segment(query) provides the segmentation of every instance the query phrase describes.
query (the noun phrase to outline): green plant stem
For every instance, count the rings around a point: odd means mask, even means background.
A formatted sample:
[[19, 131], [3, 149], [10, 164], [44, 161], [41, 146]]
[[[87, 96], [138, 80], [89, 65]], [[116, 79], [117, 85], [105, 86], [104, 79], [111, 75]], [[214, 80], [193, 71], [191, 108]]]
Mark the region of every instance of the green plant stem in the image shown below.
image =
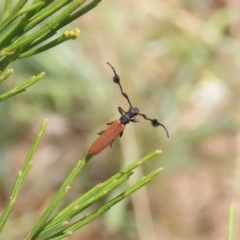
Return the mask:
[[[7, 29], [2, 32], [0, 38], [0, 47], [1, 49], [6, 46], [7, 46], [22, 34], [23, 26], [21, 18], [15, 20], [10, 23], [9, 22]], [[12, 51], [7, 52], [6, 50], [3, 55], [2, 53], [2, 56], [6, 55], [10, 55], [15, 53]]]
[[161, 150], [157, 150], [141, 159], [138, 161], [133, 163], [124, 169], [114, 175], [103, 183], [97, 185], [82, 196], [73, 202], [68, 206], [60, 212], [51, 220], [49, 222], [44, 230], [41, 234], [45, 234], [46, 233], [57, 229], [58, 228], [63, 227], [63, 224], [68, 221], [82, 211], [99, 199], [114, 189], [122, 183], [126, 179], [132, 174], [133, 170], [149, 161], [157, 155], [161, 154]]
[[17, 14], [17, 16], [20, 16], [24, 14], [29, 13], [35, 10], [41, 9], [42, 7], [46, 5], [46, 2], [41, 1], [39, 2], [33, 3], [32, 5], [28, 6], [25, 7], [20, 10]]
[[[6, 38], [5, 35], [6, 34], [8, 34], [9, 30], [9, 29], [12, 25], [14, 21], [15, 19], [16, 21], [17, 16], [11, 16], [13, 17], [8, 17], [5, 22], [0, 24], [0, 31], [1, 37], [1, 41]], [[0, 46], [3, 46], [2, 42]]]
[[229, 208], [228, 224], [228, 229], [227, 240], [234, 240], [234, 228], [235, 220], [236, 210], [234, 205], [232, 203]]
[[98, 5], [99, 2], [101, 2], [101, 0], [95, 0], [93, 1], [78, 11], [75, 12], [68, 16], [67, 18], [63, 19], [64, 20], [58, 23], [60, 24], [56, 25], [56, 27], [51, 29], [46, 35], [43, 35], [33, 41], [32, 41], [30, 45], [28, 45], [28, 49], [29, 49], [38, 44], [44, 41], [55, 34], [57, 31], [66, 25], [83, 15], [87, 12], [89, 11]]
[[[30, 13], [34, 11], [34, 10], [38, 10], [45, 6], [47, 3], [50, 4], [49, 2], [44, 1], [40, 1], [32, 4], [32, 5], [24, 7], [23, 6], [21, 2], [21, 1], [18, 2], [19, 6], [14, 7], [17, 8], [11, 12], [10, 16], [7, 17], [0, 25], [0, 31], [1, 35], [3, 35], [3, 30], [5, 29], [17, 18], [23, 15], [24, 14], [28, 13], [28, 17], [29, 19], [31, 16], [29, 14]], [[26, 15], [25, 14], [25, 19], [27, 19]], [[1, 38], [5, 38], [5, 36], [1, 36], [3, 37]], [[22, 7], [24, 8], [21, 8]], [[20, 20], [21, 22], [21, 19]]]
[[[50, 42], [43, 46], [36, 49], [32, 49], [19, 55], [18, 57], [19, 59], [24, 58], [38, 54], [54, 47], [62, 43], [71, 39], [76, 39], [78, 36], [80, 32], [80, 30], [79, 29], [75, 29], [71, 31], [66, 31], [59, 37]], [[71, 32], [73, 33], [68, 36], [66, 36], [65, 32]]]
[[[56, 34], [58, 30], [95, 7], [102, 0], [94, 0], [79, 10], [76, 10], [87, 0], [76, 0], [72, 1], [68, 0], [56, 1], [49, 1], [45, 0], [39, 1], [35, 0], [32, 4], [24, 7], [27, 1], [25, 0], [20, 0], [6, 18], [0, 25], [0, 57], [3, 57], [0, 61], [0, 71], [2, 71], [13, 61], [19, 58], [25, 58], [49, 49], [63, 42], [66, 39], [60, 38], [56, 38], [49, 43], [47, 43], [33, 50], [33, 47], [37, 46]], [[54, 16], [46, 23], [44, 22], [46, 19], [54, 14]], [[43, 21], [45, 25], [40, 25]]]
[[20, 11], [27, 2], [29, 0], [18, 0], [18, 1], [14, 8], [13, 7], [13, 12], [12, 10], [11, 15], [14, 15]]
[[75, 216], [80, 212], [81, 212], [85, 209], [104, 196], [121, 184], [127, 180], [133, 173], [134, 172], [130, 172], [126, 174], [125, 174], [115, 181], [110, 185], [104, 187], [104, 188], [100, 186], [100, 192], [99, 190], [90, 196], [87, 192], [88, 198], [82, 196], [78, 199], [68, 206], [63, 210], [49, 223], [44, 231], [41, 232], [40, 236], [45, 235], [48, 233], [55, 232], [60, 229], [63, 229], [64, 225], [66, 227], [67, 223], [70, 223], [71, 218]]
[[29, 87], [34, 84], [38, 81], [42, 79], [45, 74], [46, 73], [42, 72], [37, 75], [32, 77], [25, 82], [15, 87], [11, 90], [5, 93], [0, 95], [0, 102], [5, 100], [11, 97], [12, 96], [24, 91]]
[[17, 58], [18, 57], [12, 56], [10, 57], [4, 57], [4, 58], [0, 60], [0, 72], [3, 72], [9, 64]]
[[37, 136], [27, 156], [22, 168], [18, 173], [18, 176], [15, 182], [8, 206], [5, 209], [0, 219], [0, 232], [1, 234], [2, 230], [6, 223], [11, 213], [17, 198], [25, 180], [28, 175], [28, 174], [33, 163], [33, 158], [42, 138], [46, 128], [48, 122], [46, 118], [42, 123], [37, 135]]
[[33, 16], [32, 19], [29, 19], [29, 23], [25, 26], [25, 31], [27, 31], [31, 29], [37, 25], [39, 23], [48, 17], [56, 12], [63, 7], [69, 3], [69, 0], [64, 0], [60, 1], [56, 1], [51, 4], [48, 9], [43, 9]]
[[87, 164], [91, 157], [88, 155], [87, 155], [81, 160], [79, 160], [77, 164], [70, 173], [60, 188], [58, 192], [50, 203], [42, 216], [39, 221], [34, 227], [30, 235], [27, 239], [35, 239], [45, 226], [47, 222], [47, 221], [53, 212], [59, 205], [62, 200], [68, 191], [71, 187], [70, 187], [73, 181], [79, 173], [84, 167]]
[[5, 80], [13, 73], [13, 69], [7, 69], [7, 70], [1, 73], [0, 74], [0, 84]]
[[5, 19], [9, 16], [9, 10], [11, 6], [11, 0], [6, 0], [5, 3], [3, 10], [2, 19], [3, 22], [4, 20]]
[[69, 5], [63, 12], [58, 15], [49, 23], [44, 26], [43, 27], [32, 34], [31, 35], [21, 39], [19, 41], [15, 42], [8, 47], [4, 48], [2, 51], [1, 55], [3, 55], [3, 56], [7, 53], [12, 52], [14, 53], [17, 49], [24, 48], [27, 50], [28, 49], [27, 46], [32, 42], [40, 37], [42, 37], [48, 34], [49, 32], [56, 31], [55, 28], [57, 26], [66, 18], [76, 9], [85, 1], [83, 0], [76, 0], [69, 4]]
[[62, 27], [76, 19], [83, 15], [98, 5], [102, 0], [93, 0], [93, 1], [85, 6], [79, 10], [75, 12], [72, 14], [62, 22], [61, 22], [57, 28], [58, 29], [62, 28]]
[[46, 239], [57, 240], [59, 240], [70, 235], [75, 231], [84, 226], [88, 224], [103, 214], [107, 211], [113, 206], [139, 189], [154, 179], [159, 173], [163, 171], [162, 167], [153, 171], [147, 175], [145, 176], [127, 190], [123, 192], [106, 203], [101, 207], [96, 210], [90, 214], [86, 216], [75, 222], [75, 223], [68, 227], [63, 231], [55, 234], [55, 236], [52, 236]]

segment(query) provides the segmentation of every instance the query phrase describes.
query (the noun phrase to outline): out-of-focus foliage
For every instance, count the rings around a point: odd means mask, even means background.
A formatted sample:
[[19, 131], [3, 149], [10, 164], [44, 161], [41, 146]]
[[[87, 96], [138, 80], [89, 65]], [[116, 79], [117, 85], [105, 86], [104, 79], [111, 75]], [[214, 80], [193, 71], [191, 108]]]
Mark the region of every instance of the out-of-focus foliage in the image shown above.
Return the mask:
[[[46, 116], [49, 120], [49, 125], [35, 161], [34, 169], [24, 190], [6, 234], [8, 240], [17, 236], [18, 228], [28, 229], [33, 220], [43, 210], [51, 195], [52, 190], [58, 185], [79, 156], [84, 155], [97, 133], [105, 128], [105, 123], [118, 118], [117, 106], [127, 109], [127, 102], [122, 97], [116, 85], [112, 83], [112, 70], [104, 63], [108, 61], [113, 64], [121, 78], [124, 89], [129, 95], [132, 102], [150, 117], [157, 118], [166, 125], [170, 133], [169, 140], [161, 128], [152, 128], [149, 122], [139, 118], [140, 123], [128, 125], [121, 139], [117, 139], [112, 147], [95, 157], [68, 196], [71, 199], [96, 183], [101, 182], [129, 161], [158, 148], [163, 150], [165, 173], [156, 181], [151, 184], [146, 194], [142, 193], [136, 194], [132, 201], [112, 210], [106, 217], [93, 223], [75, 235], [73, 239], [163, 239], [167, 240], [178, 239], [224, 239], [227, 232], [227, 214], [230, 201], [239, 202], [239, 163], [240, 157], [239, 118], [240, 94], [239, 67], [240, 51], [239, 16], [240, 4], [236, 1], [166, 1], [152, 0], [139, 2], [128, 0], [106, 1], [72, 25], [81, 29], [81, 37], [76, 41], [66, 43], [48, 52], [14, 63], [15, 74], [7, 81], [3, 83], [1, 91], [41, 71], [47, 72], [44, 80], [23, 93], [1, 104], [0, 109], [1, 122], [0, 127], [1, 136], [0, 141], [1, 160], [0, 165], [0, 187], [1, 209], [5, 204], [10, 193], [13, 180], [10, 176], [15, 175], [23, 161], [33, 136], [41, 121]], [[236, 240], [240, 236], [237, 219]]]

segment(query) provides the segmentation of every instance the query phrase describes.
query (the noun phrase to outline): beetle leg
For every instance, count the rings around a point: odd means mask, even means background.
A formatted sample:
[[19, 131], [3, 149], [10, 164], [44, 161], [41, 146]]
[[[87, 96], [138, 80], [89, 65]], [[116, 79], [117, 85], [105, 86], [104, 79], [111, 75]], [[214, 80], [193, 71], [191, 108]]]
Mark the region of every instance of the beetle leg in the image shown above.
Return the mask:
[[129, 121], [133, 122], [139, 122], [139, 120], [135, 118], [134, 118]]
[[120, 138], [123, 134], [123, 130], [119, 135]]
[[96, 134], [100, 135], [106, 131], [104, 130], [99, 132]]
[[114, 122], [112, 120], [111, 122], [107, 122], [106, 125], [110, 125]]
[[121, 115], [124, 115], [126, 112], [120, 107], [118, 107], [118, 110]]

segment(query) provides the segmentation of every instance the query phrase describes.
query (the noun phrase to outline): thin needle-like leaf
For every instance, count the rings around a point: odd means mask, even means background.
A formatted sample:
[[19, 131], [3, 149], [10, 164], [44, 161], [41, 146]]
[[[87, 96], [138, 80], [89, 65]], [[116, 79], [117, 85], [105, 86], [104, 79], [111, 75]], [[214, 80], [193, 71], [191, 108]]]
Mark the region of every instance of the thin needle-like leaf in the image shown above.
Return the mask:
[[56, 208], [57, 208], [68, 191], [71, 187], [71, 185], [73, 181], [79, 173], [84, 167], [88, 162], [90, 160], [90, 156], [86, 155], [83, 159], [79, 160], [77, 164], [70, 173], [64, 182], [61, 186], [59, 190], [51, 202], [48, 206], [44, 213], [38, 222], [35, 226], [30, 234], [30, 239], [34, 238], [41, 232], [45, 225], [46, 225], [47, 221]]
[[234, 230], [235, 220], [236, 210], [234, 205], [232, 203], [229, 208], [228, 224], [228, 227], [227, 240], [234, 240]]
[[18, 173], [17, 179], [16, 179], [11, 196], [8, 205], [5, 209], [0, 219], [0, 234], [10, 215], [15, 204], [17, 198], [29, 172], [31, 167], [33, 163], [33, 158], [42, 138], [46, 128], [48, 121], [46, 118], [42, 123], [37, 135], [37, 136], [31, 148], [30, 149], [22, 168]]
[[41, 79], [42, 79], [45, 74], [44, 72], [43, 72], [39, 74], [30, 78], [30, 79], [25, 82], [21, 84], [20, 84], [11, 90], [5, 93], [0, 95], [0, 102], [5, 100], [11, 97], [12, 97], [12, 96], [24, 91], [29, 87]]

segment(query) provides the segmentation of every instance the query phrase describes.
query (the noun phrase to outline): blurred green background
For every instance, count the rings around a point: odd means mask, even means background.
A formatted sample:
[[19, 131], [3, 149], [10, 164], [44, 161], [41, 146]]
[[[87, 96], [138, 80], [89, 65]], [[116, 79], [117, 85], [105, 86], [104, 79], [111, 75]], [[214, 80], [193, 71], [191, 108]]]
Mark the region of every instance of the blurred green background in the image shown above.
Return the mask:
[[[81, 31], [80, 37], [75, 41], [69, 41], [45, 53], [13, 63], [14, 75], [1, 85], [1, 92], [6, 91], [27, 78], [42, 71], [46, 72], [45, 78], [27, 91], [1, 103], [0, 146], [0, 208], [6, 206], [16, 174], [23, 162], [43, 118], [49, 118], [49, 123], [45, 136], [37, 153], [33, 169], [17, 203], [12, 217], [5, 230], [5, 239], [19, 239], [26, 234], [51, 198], [53, 193], [78, 159], [85, 155], [90, 144], [97, 137], [96, 133], [106, 128], [105, 123], [120, 117], [116, 107], [128, 108], [127, 102], [121, 95], [117, 86], [112, 81], [113, 74], [106, 61], [113, 64], [121, 78], [124, 89], [128, 94], [134, 106], [139, 107], [141, 112], [164, 123], [171, 134], [168, 140], [162, 128], [153, 128], [150, 123], [140, 118], [140, 123], [128, 125], [121, 139], [117, 139], [112, 146], [93, 159], [77, 180], [68, 195], [66, 203], [78, 196], [95, 184], [103, 181], [121, 168], [156, 149], [163, 149], [163, 155], [138, 172], [138, 176], [159, 165], [165, 168], [164, 173], [148, 186], [123, 203], [111, 209], [109, 213], [75, 233], [70, 239], [99, 239], [182, 240], [225, 239], [227, 230], [228, 207], [232, 201], [238, 209], [239, 202], [240, 140], [239, 123], [240, 97], [240, 30], [240, 5], [239, 1], [215, 0], [204, 1], [198, 0], [166, 1], [152, 0], [139, 2], [131, 0], [101, 1], [97, 7], [67, 28], [79, 27]], [[240, 238], [239, 215], [236, 220], [235, 239]]]

